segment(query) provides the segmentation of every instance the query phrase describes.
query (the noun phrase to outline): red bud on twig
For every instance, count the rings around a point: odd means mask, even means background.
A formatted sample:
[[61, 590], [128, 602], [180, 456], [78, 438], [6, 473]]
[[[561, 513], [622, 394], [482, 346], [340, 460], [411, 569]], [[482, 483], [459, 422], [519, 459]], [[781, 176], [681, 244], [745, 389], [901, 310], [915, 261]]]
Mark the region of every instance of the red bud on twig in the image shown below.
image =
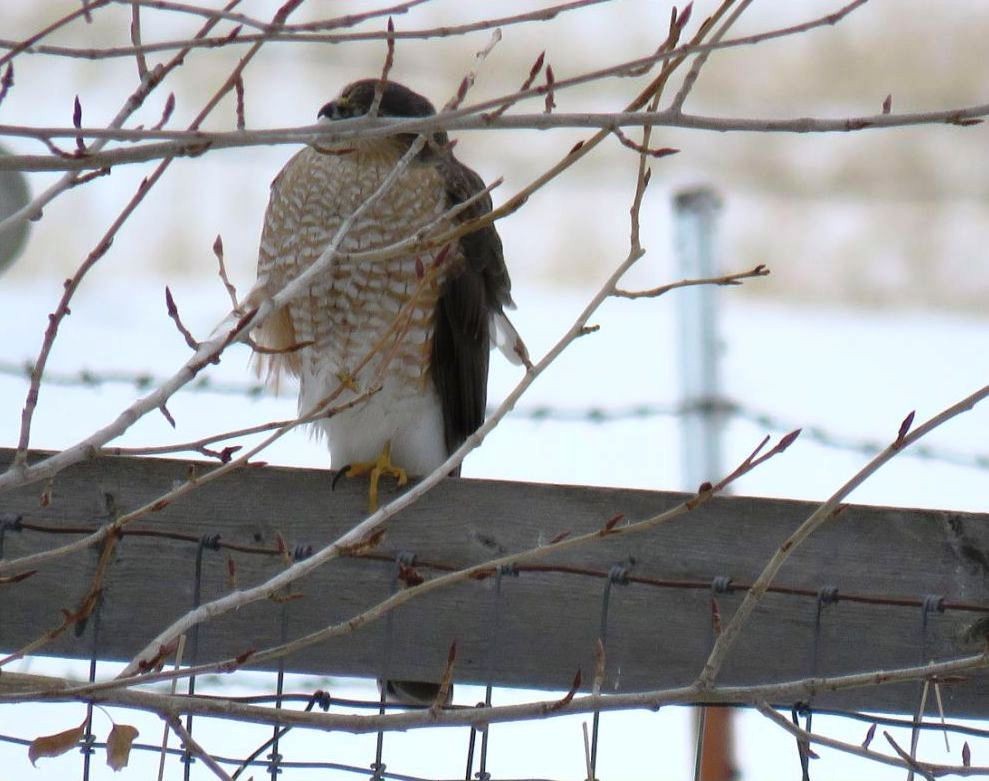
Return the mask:
[[44, 508], [49, 506], [51, 503], [54, 485], [53, 480], [49, 480], [45, 485], [39, 497], [39, 505]]
[[235, 590], [237, 587], [237, 567], [236, 562], [228, 552], [226, 564], [227, 574], [227, 585], [230, 590]]
[[868, 749], [874, 737], [877, 726], [874, 722], [869, 728], [863, 741], [861, 745], [863, 749]]
[[681, 29], [686, 26], [690, 19], [692, 14], [693, 2], [689, 2], [684, 8], [677, 18], [677, 26]]
[[1, 105], [8, 92], [14, 83], [14, 76], [13, 63], [9, 62], [0, 81], [0, 103]]
[[887, 115], [891, 113], [892, 101], [892, 97], [889, 93], [883, 101], [882, 106], [882, 114]]
[[602, 529], [605, 533], [609, 532], [625, 517], [623, 513], [617, 513], [608, 520]]
[[[81, 129], [82, 121], [82, 106], [77, 94], [74, 101], [73, 115], [72, 119], [73, 125], [76, 129]], [[85, 143], [80, 135], [75, 138], [77, 153], [84, 153], [86, 149]]]
[[570, 689], [566, 695], [560, 700], [550, 705], [547, 710], [551, 712], [561, 709], [571, 702], [579, 688], [582, 681], [582, 677], [580, 669], [578, 669], [574, 678]]
[[176, 102], [174, 93], [169, 93], [165, 103], [161, 117], [159, 121], [151, 130], [160, 130], [168, 121], [170, 119], [175, 107]]
[[453, 674], [457, 653], [456, 640], [450, 646], [446, 665], [444, 671], [436, 696], [430, 710], [436, 710], [450, 703]]
[[546, 70], [546, 82], [545, 89], [546, 95], [544, 113], [550, 114], [556, 106], [554, 94], [555, 77], [551, 65], [547, 65]]
[[899, 449], [902, 445], [905, 438], [909, 432], [915, 416], [915, 411], [911, 411], [904, 419], [900, 425], [896, 439], [893, 444], [893, 449]]
[[236, 99], [236, 125], [238, 130], [244, 130], [246, 125], [245, 119], [244, 98], [244, 83], [242, 78], [239, 74], [235, 79], [234, 84]]
[[773, 451], [777, 453], [781, 453], [791, 446], [801, 433], [803, 430], [798, 428], [784, 436]]
[[174, 418], [171, 414], [164, 403], [159, 406], [159, 410], [163, 416], [173, 429], [176, 428], [176, 422]]
[[290, 557], [288, 551], [288, 546], [283, 536], [280, 531], [275, 531], [275, 538], [277, 553], [287, 567], [291, 563]]

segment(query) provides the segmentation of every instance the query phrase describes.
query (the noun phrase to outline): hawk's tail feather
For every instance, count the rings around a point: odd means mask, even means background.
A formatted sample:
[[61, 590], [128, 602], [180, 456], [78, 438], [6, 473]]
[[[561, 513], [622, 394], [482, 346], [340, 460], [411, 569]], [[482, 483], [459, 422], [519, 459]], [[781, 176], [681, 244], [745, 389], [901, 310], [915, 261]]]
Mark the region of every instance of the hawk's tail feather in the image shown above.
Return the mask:
[[519, 333], [504, 312], [497, 312], [493, 317], [493, 323], [494, 327], [491, 332], [492, 344], [499, 349], [512, 364], [519, 365], [531, 366], [527, 348]]

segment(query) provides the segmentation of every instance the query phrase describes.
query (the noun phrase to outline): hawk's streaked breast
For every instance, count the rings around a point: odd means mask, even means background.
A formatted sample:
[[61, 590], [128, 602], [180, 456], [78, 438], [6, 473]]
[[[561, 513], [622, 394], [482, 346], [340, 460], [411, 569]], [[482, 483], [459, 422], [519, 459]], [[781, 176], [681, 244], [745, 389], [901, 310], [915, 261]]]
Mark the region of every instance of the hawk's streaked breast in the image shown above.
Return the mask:
[[[275, 356], [275, 364], [284, 363], [307, 384], [318, 383], [325, 394], [331, 392], [341, 377], [349, 377], [359, 383], [384, 379], [379, 372], [406, 384], [409, 392], [422, 392], [428, 378], [434, 311], [444, 276], [428, 279], [420, 276], [436, 256], [436, 250], [426, 256], [407, 255], [385, 260], [334, 259], [329, 270], [287, 308], [292, 334], [265, 333], [272, 346], [287, 347], [287, 336], [294, 342], [314, 342], [297, 355]], [[321, 152], [308, 146], [292, 158], [275, 181], [260, 244], [259, 273], [272, 293], [310, 266], [331, 242], [342, 222], [373, 194], [398, 161], [400, 154], [375, 153], [360, 149], [345, 153]], [[434, 167], [415, 163], [405, 170], [397, 182], [352, 226], [340, 245], [341, 254], [380, 248], [404, 240], [448, 209], [443, 181]], [[393, 332], [362, 371], [356, 369], [391, 328]], [[396, 316], [418, 291], [414, 308], [396, 324]], [[461, 261], [451, 255], [444, 258], [444, 266]]]

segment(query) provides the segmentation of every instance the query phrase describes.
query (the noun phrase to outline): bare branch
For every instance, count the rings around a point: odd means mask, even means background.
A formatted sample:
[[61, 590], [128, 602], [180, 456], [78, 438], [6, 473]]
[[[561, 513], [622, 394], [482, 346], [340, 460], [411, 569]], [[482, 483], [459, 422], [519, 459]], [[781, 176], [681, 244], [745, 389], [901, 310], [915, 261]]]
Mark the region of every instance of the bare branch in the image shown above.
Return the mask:
[[[927, 665], [746, 686], [716, 686], [702, 691], [691, 685], [647, 692], [577, 696], [580, 680], [563, 699], [538, 701], [515, 705], [408, 711], [384, 715], [360, 715], [308, 712], [260, 707], [217, 697], [174, 696], [146, 690], [131, 690], [124, 687], [187, 676], [218, 669], [208, 665], [69, 687], [63, 679], [9, 672], [0, 677], [0, 703], [81, 701], [167, 713], [205, 715], [251, 723], [302, 726], [329, 731], [342, 731], [367, 734], [380, 730], [397, 731], [436, 726], [472, 726], [483, 728], [490, 724], [587, 713], [656, 708], [673, 704], [758, 704], [771, 701], [794, 702], [822, 692], [841, 691], [957, 674], [986, 668], [989, 658], [983, 654]], [[989, 768], [965, 767], [963, 775], [986, 775]], [[819, 735], [808, 735], [808, 740], [825, 744]]]
[[144, 81], [148, 78], [149, 73], [145, 54], [142, 47], [141, 24], [141, 9], [139, 3], [132, 1], [132, 17], [130, 29], [131, 40], [134, 46], [136, 63], [139, 80]]
[[[972, 768], [964, 766], [939, 765], [930, 763], [920, 763], [910, 760], [909, 755], [896, 757], [892, 757], [870, 749], [866, 746], [846, 742], [804, 730], [791, 723], [768, 704], [764, 702], [757, 705], [759, 712], [768, 719], [800, 740], [825, 746], [882, 764], [929, 773], [934, 776], [956, 775], [963, 776], [975, 776], [989, 774], [989, 768]], [[894, 745], [894, 751], [899, 748]]]
[[841, 502], [855, 489], [902, 450], [953, 418], [970, 410], [989, 395], [989, 384], [936, 415], [912, 431], [896, 439], [893, 443], [875, 457], [843, 485], [787, 538], [770, 560], [732, 617], [722, 634], [718, 637], [698, 679], [698, 684], [704, 688], [712, 684], [745, 623], [766, 592], [767, 588], [790, 555], [816, 530], [839, 510]]
[[203, 749], [181, 722], [178, 717], [165, 711], [161, 716], [177, 735], [187, 749], [194, 755], [199, 758], [214, 775], [224, 781], [231, 781], [231, 776], [224, 771], [208, 752]]

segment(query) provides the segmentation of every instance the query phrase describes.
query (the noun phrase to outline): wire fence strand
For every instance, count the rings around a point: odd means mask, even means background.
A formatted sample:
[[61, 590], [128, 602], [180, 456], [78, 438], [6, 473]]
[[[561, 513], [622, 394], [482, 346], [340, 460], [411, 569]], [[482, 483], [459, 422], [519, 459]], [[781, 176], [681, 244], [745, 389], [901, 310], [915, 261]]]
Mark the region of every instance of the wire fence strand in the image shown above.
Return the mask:
[[[783, 433], [802, 428], [801, 439], [835, 450], [870, 455], [882, 451], [888, 443], [879, 439], [852, 436], [817, 425], [807, 425], [731, 399], [714, 399], [684, 404], [647, 402], [608, 406], [565, 407], [539, 404], [516, 407], [507, 420], [551, 423], [604, 425], [627, 421], [682, 417], [688, 415], [717, 414], [729, 419], [748, 423], [768, 431]], [[93, 370], [84, 368], [75, 371], [45, 372], [45, 382], [51, 385], [69, 388], [96, 389], [114, 385], [128, 386], [142, 392], [158, 386], [164, 380], [151, 372], [120, 370]], [[235, 396], [253, 400], [277, 397], [276, 393], [263, 383], [218, 380], [207, 375], [200, 375], [181, 389], [178, 394], [197, 393]], [[906, 457], [989, 472], [989, 453], [968, 453], [920, 443], [902, 453]], [[30, 361], [19, 362], [0, 360], [0, 375], [29, 382], [34, 364]]]

